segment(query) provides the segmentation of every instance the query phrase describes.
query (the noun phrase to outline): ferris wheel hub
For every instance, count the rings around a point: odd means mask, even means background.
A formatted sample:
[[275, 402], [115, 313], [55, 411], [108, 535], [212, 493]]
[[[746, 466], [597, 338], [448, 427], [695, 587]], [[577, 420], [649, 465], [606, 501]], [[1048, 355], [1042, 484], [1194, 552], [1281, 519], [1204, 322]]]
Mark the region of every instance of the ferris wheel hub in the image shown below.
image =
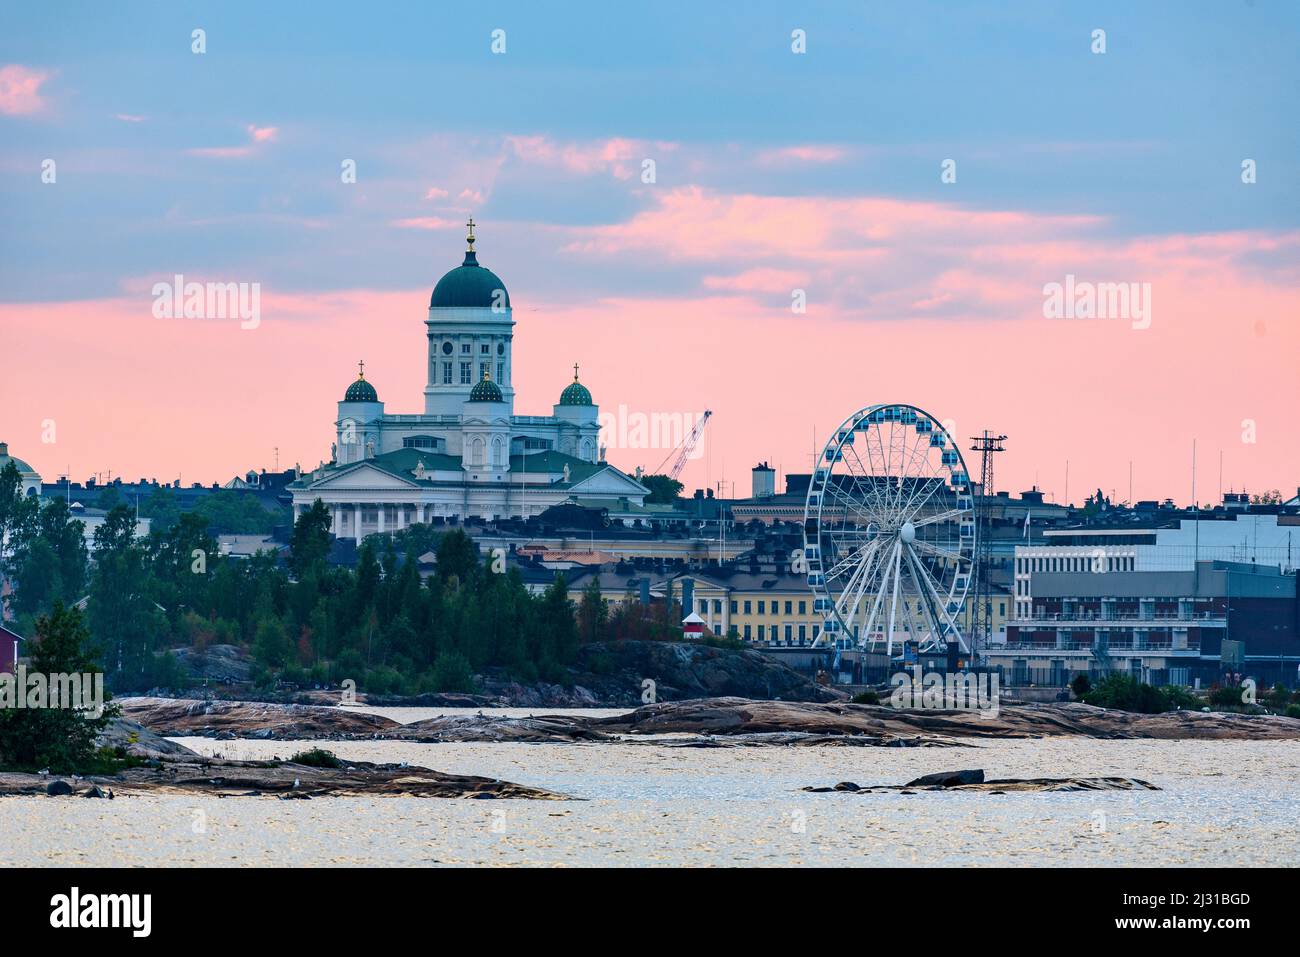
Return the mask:
[[916, 535], [915, 525], [910, 521], [906, 521], [902, 526], [899, 533], [903, 543], [910, 544], [915, 541]]

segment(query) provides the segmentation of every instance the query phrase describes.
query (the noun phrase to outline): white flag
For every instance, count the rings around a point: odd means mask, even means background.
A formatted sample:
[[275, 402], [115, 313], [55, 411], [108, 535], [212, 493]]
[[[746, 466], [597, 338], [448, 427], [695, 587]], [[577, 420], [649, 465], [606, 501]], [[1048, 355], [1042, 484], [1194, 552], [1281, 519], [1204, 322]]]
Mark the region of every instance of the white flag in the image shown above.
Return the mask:
[[1025, 540], [1029, 540], [1030, 526], [1030, 511], [1027, 509], [1024, 527], [1024, 536]]

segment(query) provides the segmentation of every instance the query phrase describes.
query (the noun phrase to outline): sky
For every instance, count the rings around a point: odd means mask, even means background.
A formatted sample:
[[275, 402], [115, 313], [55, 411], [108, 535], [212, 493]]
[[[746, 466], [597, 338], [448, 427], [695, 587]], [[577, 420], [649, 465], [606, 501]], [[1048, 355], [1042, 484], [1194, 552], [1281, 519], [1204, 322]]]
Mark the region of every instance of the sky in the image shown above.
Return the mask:
[[[994, 484], [1078, 502], [1096, 487], [1117, 498], [1191, 500], [1194, 445], [1201, 504], [1226, 491], [1300, 487], [1300, 56], [1300, 5], [1290, 2], [1031, 3], [476, 3], [163, 3], [6, 5], [0, 13], [0, 440], [44, 474], [219, 482], [252, 468], [313, 467], [329, 455], [337, 403], [362, 359], [389, 412], [421, 412], [428, 293], [461, 260], [467, 216], [475, 217], [479, 260], [504, 279], [514, 308], [516, 413], [548, 414], [576, 363], [604, 414], [713, 414], [685, 484], [747, 495], [754, 463], [800, 473], [840, 421], [877, 402], [918, 405], [964, 439], [987, 428], [1008, 435]], [[153, 287], [179, 274], [191, 281], [259, 284], [260, 322], [155, 317]], [[1132, 284], [1128, 310], [1103, 318], [1051, 312], [1052, 283], [1079, 296], [1104, 283]], [[614, 465], [654, 469], [670, 449], [610, 447]]]

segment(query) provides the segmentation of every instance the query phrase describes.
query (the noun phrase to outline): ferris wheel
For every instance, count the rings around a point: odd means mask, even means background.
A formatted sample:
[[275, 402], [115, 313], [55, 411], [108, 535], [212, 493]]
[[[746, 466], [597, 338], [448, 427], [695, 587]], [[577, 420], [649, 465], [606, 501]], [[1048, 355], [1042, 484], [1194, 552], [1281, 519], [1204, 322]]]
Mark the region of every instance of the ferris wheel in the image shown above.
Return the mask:
[[818, 639], [832, 641], [837, 649], [856, 648], [874, 650], [881, 646], [892, 656], [895, 643], [911, 642], [921, 651], [941, 649], [955, 641], [968, 653], [959, 620], [973, 575], [976, 541], [976, 525], [969, 476], [959, 449], [939, 420], [912, 405], [872, 405], [851, 415], [829, 437], [811, 477], [805, 508], [804, 551], [815, 612], [824, 619]]

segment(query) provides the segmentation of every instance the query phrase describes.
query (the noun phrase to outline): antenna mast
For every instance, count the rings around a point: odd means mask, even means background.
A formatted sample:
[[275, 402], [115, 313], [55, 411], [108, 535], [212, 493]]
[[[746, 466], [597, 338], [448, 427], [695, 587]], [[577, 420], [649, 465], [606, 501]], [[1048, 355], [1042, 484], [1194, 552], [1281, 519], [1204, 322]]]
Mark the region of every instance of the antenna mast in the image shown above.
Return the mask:
[[975, 580], [976, 586], [976, 606], [972, 617], [971, 640], [972, 659], [983, 649], [987, 649], [991, 642], [992, 625], [991, 586], [989, 579], [989, 560], [991, 552], [991, 510], [994, 487], [994, 454], [1005, 451], [1006, 435], [995, 435], [986, 429], [978, 436], [974, 436], [971, 450], [981, 453], [981, 480], [979, 496], [975, 503], [978, 533], [976, 545]]

